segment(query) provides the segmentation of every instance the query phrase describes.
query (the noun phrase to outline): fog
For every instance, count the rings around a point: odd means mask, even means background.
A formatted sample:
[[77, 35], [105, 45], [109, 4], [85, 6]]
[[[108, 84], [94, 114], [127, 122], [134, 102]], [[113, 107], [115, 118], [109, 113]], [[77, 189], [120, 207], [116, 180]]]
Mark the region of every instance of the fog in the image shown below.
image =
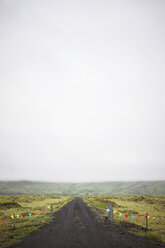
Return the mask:
[[42, 180], [60, 182], [78, 182], [153, 180], [165, 180], [165, 67], [165, 1], [161, 0], [127, 1], [112, 0], [108, 1], [95, 0], [85, 0], [81, 1], [65, 0], [58, 1], [54, 0], [0, 0], [0, 180]]

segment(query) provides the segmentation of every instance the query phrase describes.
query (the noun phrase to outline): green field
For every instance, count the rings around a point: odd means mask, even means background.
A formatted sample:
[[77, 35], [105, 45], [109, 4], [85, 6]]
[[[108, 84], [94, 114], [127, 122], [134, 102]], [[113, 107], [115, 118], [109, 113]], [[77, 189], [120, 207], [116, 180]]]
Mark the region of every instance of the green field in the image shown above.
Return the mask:
[[[50, 221], [50, 209], [47, 207], [53, 204], [53, 212], [55, 212], [61, 208], [66, 203], [73, 199], [73, 197], [67, 196], [52, 196], [40, 195], [36, 196], [28, 195], [17, 195], [13, 196], [5, 195], [0, 195], [0, 219], [1, 223], [0, 228], [0, 247], [5, 247], [13, 242], [14, 242], [34, 231], [38, 229], [43, 225]], [[15, 231], [14, 228], [14, 220], [10, 217], [15, 214]], [[8, 222], [5, 221], [8, 217]], [[29, 216], [29, 214], [30, 213], [33, 215]], [[26, 216], [23, 218], [23, 214]], [[19, 216], [17, 219], [17, 214]], [[41, 210], [44, 209], [44, 212]], [[35, 213], [38, 211], [38, 214]]]
[[[85, 202], [104, 219], [107, 215], [106, 210], [111, 203], [115, 212], [113, 221], [118, 224], [123, 228], [127, 227], [128, 230], [139, 235], [165, 242], [165, 196], [130, 195], [121, 196], [113, 195], [95, 195], [91, 196], [84, 196], [82, 197]], [[13, 242], [15, 242], [21, 238], [38, 229], [50, 221], [50, 210], [48, 207], [52, 202], [53, 206], [53, 212], [55, 212], [68, 202], [73, 199], [73, 196], [44, 195], [43, 195], [0, 195], [0, 219], [1, 223], [0, 228], [0, 247], [5, 247]], [[146, 221], [145, 216], [147, 212], [149, 217], [148, 222], [148, 230], [145, 229]], [[14, 220], [10, 217], [15, 214], [15, 230], [13, 229], [14, 225]], [[30, 212], [33, 216], [28, 216]], [[129, 215], [126, 220], [125, 215]], [[6, 222], [5, 218], [8, 218], [8, 222]], [[39, 214], [35, 214], [37, 210]], [[19, 214], [19, 218], [17, 218], [17, 214]], [[134, 216], [133, 220], [130, 216]], [[42, 209], [46, 210], [43, 213]], [[26, 216], [23, 218], [23, 213]], [[140, 220], [137, 218], [140, 217]]]
[[43, 182], [21, 181], [0, 181], [0, 194], [43, 194], [76, 195], [101, 195], [105, 194], [114, 195], [128, 195], [132, 194], [141, 195], [165, 195], [165, 181], [157, 181], [135, 182], [114, 182], [92, 183], [59, 183]]
[[[112, 204], [115, 211], [114, 218], [114, 222], [124, 228], [127, 228], [131, 232], [153, 239], [165, 241], [165, 196], [130, 195], [95, 195], [91, 196], [82, 196], [83, 200], [95, 211], [100, 215], [101, 219], [103, 219], [108, 216], [106, 209], [108, 208], [108, 204]], [[38, 229], [50, 221], [50, 210], [48, 207], [52, 202], [53, 206], [53, 212], [57, 211], [65, 204], [74, 198], [73, 196], [45, 195], [0, 195], [0, 219], [1, 223], [0, 228], [0, 247], [6, 247], [13, 242], [15, 242], [21, 238]], [[146, 220], [144, 216], [148, 213], [149, 218], [148, 221], [148, 230], [145, 229]], [[14, 225], [14, 220], [10, 217], [15, 214], [15, 230], [13, 229]], [[33, 216], [28, 216], [30, 212]], [[126, 220], [125, 215], [129, 215]], [[5, 218], [8, 218], [8, 222], [6, 222]], [[39, 214], [35, 214], [37, 210]], [[19, 218], [17, 218], [17, 214], [19, 214]], [[130, 216], [134, 216], [133, 220]], [[42, 209], [46, 210], [43, 213]], [[26, 216], [23, 218], [23, 213]]]
[[[109, 196], [103, 195], [105, 196], [84, 196], [83, 199], [94, 210], [103, 218], [109, 215], [106, 211], [107, 207], [108, 209], [108, 204], [113, 204], [113, 209], [117, 212], [113, 215], [114, 219], [114, 222], [124, 227], [128, 227], [130, 232], [136, 233], [136, 234], [165, 242], [165, 196], [145, 196], [147, 195], [141, 196], [134, 195], [124, 196]], [[145, 216], [148, 211], [148, 230], [145, 229], [146, 225], [146, 221]], [[128, 215], [127, 220], [125, 215]], [[134, 216], [132, 220], [131, 216]], [[140, 219], [137, 218], [140, 217]]]

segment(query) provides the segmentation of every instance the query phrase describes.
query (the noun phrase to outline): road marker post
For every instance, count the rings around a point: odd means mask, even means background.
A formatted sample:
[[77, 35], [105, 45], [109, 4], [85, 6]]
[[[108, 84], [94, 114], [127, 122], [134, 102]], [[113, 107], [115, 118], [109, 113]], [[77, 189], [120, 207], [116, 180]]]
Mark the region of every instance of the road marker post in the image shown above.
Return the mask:
[[50, 212], [50, 222], [52, 222], [52, 218], [53, 210], [53, 205], [51, 203]]
[[109, 219], [112, 223], [113, 219], [113, 206], [110, 204], [109, 203], [108, 207], [110, 211], [108, 212], [109, 218]]
[[148, 211], [146, 214], [146, 229], [148, 229]]
[[16, 229], [15, 226], [15, 213], [14, 211], [13, 218], [13, 229], [15, 230]]

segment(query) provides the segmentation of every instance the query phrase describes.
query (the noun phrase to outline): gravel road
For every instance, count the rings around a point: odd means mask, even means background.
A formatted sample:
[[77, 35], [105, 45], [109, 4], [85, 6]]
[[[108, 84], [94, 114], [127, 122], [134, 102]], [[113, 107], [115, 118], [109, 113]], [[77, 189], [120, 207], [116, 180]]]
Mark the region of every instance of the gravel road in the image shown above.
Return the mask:
[[86, 203], [80, 198], [76, 198], [64, 206], [57, 212], [54, 214], [54, 218], [52, 223], [46, 225], [39, 230], [31, 234], [22, 240], [19, 245], [12, 246], [12, 248], [78, 248], [121, 248], [150, 248], [165, 247], [164, 244], [131, 234], [126, 229], [111, 223], [108, 220], [102, 221]]

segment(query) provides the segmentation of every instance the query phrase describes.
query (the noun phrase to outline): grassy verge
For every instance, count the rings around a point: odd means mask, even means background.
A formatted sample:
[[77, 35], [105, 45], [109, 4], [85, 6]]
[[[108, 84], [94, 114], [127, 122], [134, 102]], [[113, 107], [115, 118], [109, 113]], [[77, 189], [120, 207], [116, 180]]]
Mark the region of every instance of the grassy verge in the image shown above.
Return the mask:
[[[37, 196], [31, 195], [16, 195], [12, 196], [6, 195], [0, 195], [0, 224], [1, 222], [0, 229], [0, 247], [4, 248], [13, 243], [17, 241], [21, 238], [37, 230], [42, 226], [49, 222], [50, 218], [50, 209], [47, 207], [53, 204], [53, 213], [57, 211], [68, 202], [73, 199], [73, 197], [67, 196], [61, 196], [41, 195]], [[15, 230], [13, 229], [14, 225], [14, 219], [10, 216], [14, 216], [15, 213]], [[23, 219], [23, 214], [25, 216]], [[31, 216], [28, 214], [31, 213]], [[5, 220], [8, 219], [8, 222]]]
[[[142, 236], [165, 242], [165, 196], [141, 196], [137, 195], [125, 196], [113, 196], [102, 195], [98, 196], [84, 196], [83, 199], [89, 205], [95, 208], [95, 207], [99, 210], [98, 213], [102, 218], [108, 216], [106, 209], [108, 208], [108, 204], [112, 204], [115, 211], [114, 218], [114, 222], [124, 227], [128, 227], [129, 231]], [[146, 230], [146, 221], [145, 216], [147, 212], [149, 217], [148, 222], [148, 230]], [[127, 220], [125, 215], [128, 215]], [[133, 219], [130, 217], [133, 216]]]

